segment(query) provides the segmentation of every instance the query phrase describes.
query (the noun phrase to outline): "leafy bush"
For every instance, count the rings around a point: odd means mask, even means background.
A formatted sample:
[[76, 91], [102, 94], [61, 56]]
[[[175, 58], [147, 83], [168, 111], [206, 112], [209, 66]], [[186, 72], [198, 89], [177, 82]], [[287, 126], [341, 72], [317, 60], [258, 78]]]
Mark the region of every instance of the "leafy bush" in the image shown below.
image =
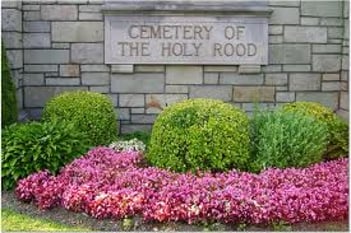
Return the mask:
[[1, 59], [2, 67], [2, 78], [1, 82], [2, 98], [1, 103], [2, 121], [1, 119], [2, 128], [16, 122], [17, 120], [18, 113], [16, 97], [16, 89], [11, 77], [10, 68], [9, 68], [5, 49], [3, 45], [2, 46], [2, 61]]
[[316, 120], [321, 122], [327, 124], [328, 128], [329, 138], [329, 143], [328, 150], [325, 154], [326, 158], [333, 158], [347, 155], [348, 151], [349, 132], [347, 123], [334, 113], [331, 109], [326, 107], [319, 103], [313, 102], [295, 102], [286, 104], [282, 107], [283, 111], [292, 112], [296, 112], [302, 114], [306, 116], [312, 117]]
[[65, 122], [33, 122], [26, 124], [14, 124], [6, 128], [2, 133], [2, 184], [4, 188], [11, 189], [17, 180], [42, 169], [47, 169], [52, 172], [57, 172], [62, 166], [76, 157], [85, 153], [89, 148], [87, 137], [84, 134], [77, 131], [73, 124]]
[[121, 135], [120, 138], [121, 140], [128, 141], [133, 139], [137, 139], [145, 144], [145, 146], [146, 148], [149, 144], [150, 140], [150, 136], [151, 136], [150, 132], [136, 131], [131, 133]]
[[249, 155], [248, 117], [239, 109], [223, 102], [218, 100], [202, 99], [192, 99], [177, 103], [167, 108], [160, 113], [155, 122], [153, 128], [148, 152], [146, 156], [147, 160], [153, 165], [170, 169], [176, 171], [215, 170], [226, 170], [233, 167], [241, 169], [245, 168]]
[[48, 101], [43, 111], [43, 120], [50, 120], [55, 119], [62, 120], [66, 120], [75, 124], [77, 128], [88, 135], [92, 145], [107, 145], [117, 138], [117, 117], [112, 103], [108, 96], [97, 93], [85, 91], [75, 91], [73, 92], [66, 92], [59, 95]]
[[269, 167], [276, 167], [280, 168], [293, 167], [304, 167], [322, 160], [322, 154], [327, 149], [328, 137], [327, 126], [323, 123], [318, 122], [311, 118], [295, 113], [278, 111], [270, 112], [256, 112], [250, 122], [251, 148], [251, 170], [256, 172]]

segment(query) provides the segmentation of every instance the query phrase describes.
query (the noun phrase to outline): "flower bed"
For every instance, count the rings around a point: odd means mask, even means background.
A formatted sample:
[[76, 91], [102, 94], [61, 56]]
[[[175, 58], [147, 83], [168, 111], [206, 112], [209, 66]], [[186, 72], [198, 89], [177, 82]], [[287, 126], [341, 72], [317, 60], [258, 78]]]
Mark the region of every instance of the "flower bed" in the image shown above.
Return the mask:
[[67, 209], [78, 212], [84, 212], [96, 218], [122, 218], [135, 215], [140, 215], [146, 220], [169, 221], [185, 221], [189, 223], [212, 220], [225, 222], [268, 223], [276, 221], [283, 221], [291, 223], [305, 221], [310, 222], [346, 219], [348, 215], [348, 159], [344, 158], [328, 162], [316, 164], [304, 169], [269, 169], [257, 174], [234, 171], [223, 173], [200, 173], [196, 175], [190, 174], [175, 173], [165, 170], [151, 167], [143, 168], [138, 166], [143, 156], [137, 152], [118, 152], [105, 147], [98, 147], [88, 152], [85, 156], [75, 160], [70, 164], [63, 168], [57, 176], [50, 175], [47, 171], [41, 171], [19, 181], [16, 190], [16, 194], [19, 199], [25, 201], [34, 201], [39, 208], [46, 209], [56, 206], [61, 206]]

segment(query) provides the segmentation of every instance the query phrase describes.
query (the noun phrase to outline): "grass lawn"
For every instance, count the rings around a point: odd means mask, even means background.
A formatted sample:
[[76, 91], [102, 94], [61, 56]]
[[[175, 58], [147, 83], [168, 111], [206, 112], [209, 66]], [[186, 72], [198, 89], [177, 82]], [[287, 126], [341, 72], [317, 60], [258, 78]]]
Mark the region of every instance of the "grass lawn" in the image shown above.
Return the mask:
[[1, 221], [2, 231], [40, 231], [70, 231], [68, 232], [77, 231], [90, 231], [89, 229], [77, 228], [61, 224], [48, 220], [41, 219], [18, 213], [18, 212], [5, 208], [1, 210]]

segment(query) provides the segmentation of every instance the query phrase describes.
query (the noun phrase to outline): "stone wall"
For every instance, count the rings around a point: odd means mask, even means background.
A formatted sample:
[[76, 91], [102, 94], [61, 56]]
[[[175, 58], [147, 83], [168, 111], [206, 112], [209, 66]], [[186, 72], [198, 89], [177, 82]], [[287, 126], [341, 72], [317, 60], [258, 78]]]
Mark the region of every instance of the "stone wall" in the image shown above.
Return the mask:
[[261, 106], [270, 107], [293, 101], [315, 101], [323, 103], [347, 118], [349, 109], [348, 95], [348, 48], [349, 44], [348, 25], [348, 2], [340, 1], [270, 1], [269, 6], [273, 11], [269, 23], [269, 66], [215, 66], [211, 65], [197, 66], [175, 65], [104, 65], [104, 22], [101, 10], [104, 0], [58, 0], [34, 1], [24, 0], [20, 2], [9, 2], [2, 5], [3, 22], [2, 27], [3, 37], [17, 82], [19, 101], [24, 110], [33, 118], [38, 118], [42, 108], [47, 100], [62, 91], [80, 89], [95, 91], [109, 95], [119, 112], [122, 132], [149, 129], [161, 109], [170, 104], [183, 99], [201, 97], [216, 98], [232, 103], [248, 112], [252, 111], [255, 102], [259, 102]]

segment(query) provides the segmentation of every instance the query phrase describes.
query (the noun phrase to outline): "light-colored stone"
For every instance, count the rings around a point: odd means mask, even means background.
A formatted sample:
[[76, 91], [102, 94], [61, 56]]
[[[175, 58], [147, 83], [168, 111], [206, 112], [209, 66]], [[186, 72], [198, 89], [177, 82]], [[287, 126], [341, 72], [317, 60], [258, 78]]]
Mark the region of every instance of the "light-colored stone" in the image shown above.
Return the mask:
[[315, 16], [328, 17], [337, 17], [341, 16], [342, 12], [342, 1], [301, 1], [301, 15]]
[[73, 86], [68, 87], [60, 86], [56, 87], [50, 86], [52, 87], [37, 86], [39, 87], [24, 87], [24, 107], [28, 108], [37, 107], [44, 107], [44, 106], [48, 100], [52, 98], [54, 96], [65, 91], [80, 90], [87, 90], [87, 87], [81, 87], [83, 86], [77, 87], [71, 87]]
[[239, 68], [238, 73], [241, 74], [256, 74], [261, 72], [261, 66], [259, 65], [240, 65]]
[[237, 72], [238, 68], [238, 66], [219, 66], [221, 65], [215, 66], [205, 65], [204, 68], [204, 72]]
[[101, 93], [105, 94], [110, 92], [110, 87], [109, 85], [106, 85], [102, 86], [89, 86], [89, 91], [98, 92], [96, 93]]
[[342, 70], [348, 70], [349, 68], [349, 56], [345, 56], [345, 54], [342, 58]]
[[20, 9], [22, 5], [22, 2], [18, 1], [8, 0], [5, 0], [1, 1], [1, 7], [4, 8], [15, 8]]
[[164, 93], [164, 78], [163, 74], [117, 74], [115, 75], [111, 75], [111, 92], [116, 93]]
[[67, 77], [71, 77], [78, 76], [80, 75], [79, 66], [80, 65], [60, 65], [60, 76]]
[[306, 44], [278, 44], [274, 45], [269, 45], [269, 64], [310, 64], [311, 57], [310, 50], [310, 45]]
[[133, 73], [134, 71], [134, 65], [111, 65], [111, 72], [114, 73]]
[[105, 65], [81, 65], [81, 71], [84, 72], [110, 72], [110, 70], [109, 66]]
[[102, 13], [94, 13], [82, 12], [80, 13], [79, 14], [79, 20], [88, 20], [86, 21], [93, 20], [102, 20], [103, 18], [103, 17]]
[[337, 109], [338, 107], [338, 92], [297, 92], [296, 95], [296, 101], [307, 101], [318, 102], [324, 105], [333, 109]]
[[77, 6], [73, 5], [41, 5], [41, 16], [43, 20], [76, 20], [78, 16], [78, 11]]
[[120, 94], [119, 97], [119, 107], [144, 107], [145, 105], [144, 95], [142, 94]]
[[201, 66], [166, 66], [166, 84], [200, 84], [202, 83], [203, 75], [203, 70]]
[[82, 12], [100, 12], [102, 7], [100, 6], [102, 5], [79, 5], [79, 11]]
[[322, 77], [323, 81], [333, 81], [340, 80], [340, 75], [341, 74], [337, 73], [332, 74], [334, 73], [330, 73], [326, 74], [322, 74], [324, 75]]
[[73, 63], [90, 64], [88, 63], [95, 64], [102, 64], [103, 62], [103, 44], [99, 43], [73, 43], [71, 47], [71, 60]]
[[22, 44], [23, 42], [22, 38], [22, 34], [18, 32], [2, 32], [2, 37], [4, 45], [6, 49], [21, 48], [22, 48]]
[[16, 69], [24, 67], [23, 66], [23, 54], [22, 50], [7, 50], [6, 52], [9, 64], [12, 69]]
[[218, 84], [219, 82], [219, 74], [217, 73], [204, 73], [204, 84]]
[[283, 65], [283, 71], [286, 72], [306, 72], [311, 71], [311, 65]]
[[340, 91], [340, 82], [323, 82], [322, 85], [322, 91]]
[[44, 85], [44, 75], [42, 74], [24, 74], [23, 79], [23, 84], [26, 86], [40, 86]]
[[56, 0], [58, 4], [87, 4], [88, 2], [88, 0]]
[[233, 89], [233, 93], [234, 101], [237, 102], [274, 102], [275, 92], [274, 87], [258, 86], [235, 86]]
[[40, 11], [24, 11], [23, 14], [23, 20], [26, 21], [37, 21], [41, 20], [41, 16]]
[[103, 22], [52, 22], [52, 41], [55, 42], [103, 42]]
[[313, 27], [293, 26], [285, 26], [284, 35], [284, 41], [287, 42], [291, 42], [298, 43], [302, 42], [313, 43], [326, 43], [327, 41], [327, 28], [323, 27]]
[[52, 43], [51, 46], [52, 44], [52, 48], [68, 49], [70, 48], [70, 43]]
[[59, 77], [59, 73], [57, 72], [46, 72], [45, 75], [45, 77]]
[[118, 105], [118, 95], [116, 94], [107, 94], [107, 96], [109, 96], [112, 102], [114, 107], [117, 107]]
[[69, 61], [69, 50], [48, 49], [32, 49], [28, 50], [24, 50], [24, 62], [27, 64], [61, 64], [68, 63]]
[[328, 38], [328, 43], [335, 44], [342, 44], [343, 43], [343, 39], [334, 39]]
[[46, 78], [45, 81], [47, 86], [76, 86], [80, 85], [80, 79], [78, 78], [61, 78], [55, 77], [53, 78]]
[[268, 66], [264, 66], [263, 65], [262, 70], [264, 73], [275, 72], [281, 72], [282, 70], [282, 65], [266, 65]]
[[130, 108], [120, 108], [116, 109], [118, 112], [118, 114], [119, 120], [124, 121], [130, 121], [131, 119], [131, 113]]
[[325, 26], [342, 26], [343, 22], [342, 19], [338, 18], [321, 18], [320, 21], [320, 25]]
[[349, 123], [349, 110], [344, 110], [340, 109], [336, 111], [337, 112], [335, 113], [347, 122]]
[[166, 85], [165, 89], [166, 93], [188, 93], [188, 86], [186, 85]]
[[338, 39], [342, 39], [343, 37], [343, 31], [344, 33], [343, 29], [344, 31], [343, 27], [329, 27], [328, 30], [328, 38], [331, 39], [337, 38]]
[[190, 87], [189, 96], [191, 98], [206, 98], [217, 99], [222, 100], [228, 102], [232, 100], [232, 87], [230, 86], [225, 85], [221, 86], [207, 86], [201, 85], [203, 86], [192, 86]]
[[295, 100], [295, 92], [277, 92], [276, 95], [276, 101], [279, 102], [294, 102]]
[[1, 15], [2, 19], [1, 23], [2, 27], [2, 31], [14, 31], [21, 32], [22, 30], [22, 12], [16, 9], [1, 9]]
[[145, 106], [146, 110], [146, 113], [160, 113], [164, 108], [173, 104], [180, 101], [187, 99], [189, 97], [185, 94], [152, 94], [150, 95], [146, 95], [146, 102]]
[[320, 18], [306, 17], [301, 17], [301, 25], [312, 25], [314, 26], [319, 25], [320, 21]]
[[269, 44], [279, 44], [283, 43], [283, 36], [279, 35], [273, 36], [274, 35], [270, 36], [269, 37]]
[[134, 70], [135, 72], [146, 73], [161, 73], [165, 72], [165, 66], [163, 65], [134, 65]]
[[269, 35], [278, 35], [283, 34], [283, 26], [279, 25], [269, 25]]
[[221, 73], [220, 76], [220, 84], [242, 85], [256, 85], [263, 84], [264, 81], [263, 74], [246, 75], [242, 75], [235, 73]]
[[320, 74], [306, 73], [294, 73], [289, 75], [289, 90], [292, 91], [296, 91], [315, 90], [320, 90], [321, 86], [321, 76]]
[[134, 114], [140, 114], [145, 113], [145, 109], [143, 108], [131, 108], [131, 113]]
[[149, 124], [147, 123], [151, 124], [154, 123], [155, 120], [157, 115], [145, 114], [132, 114], [131, 118], [131, 122], [134, 123], [140, 123], [138, 124], [142, 123]]
[[152, 125], [150, 124], [132, 124], [134, 125], [128, 124], [122, 124], [121, 126], [121, 130], [120, 130], [122, 134], [130, 133], [138, 131], [146, 132], [150, 132], [152, 127]]
[[276, 6], [293, 7], [299, 7], [300, 5], [300, 0], [285, 0], [281, 1], [275, 0], [269, 0], [268, 3], [269, 1], [269, 6]]
[[300, 18], [299, 8], [293, 8], [277, 7], [273, 7], [271, 8], [273, 11], [271, 17], [270, 16], [269, 24], [299, 24], [299, 16]]
[[24, 21], [23, 24], [23, 31], [26, 32], [50, 32], [50, 22], [44, 21]]
[[24, 33], [23, 36], [23, 47], [26, 48], [50, 48], [51, 45], [50, 40], [50, 34], [48, 33]]
[[99, 72], [101, 73], [82, 73], [82, 84], [85, 85], [109, 85], [110, 83], [110, 74], [108, 73], [103, 73]]
[[24, 65], [24, 71], [27, 72], [57, 72], [58, 70], [58, 65]]
[[341, 92], [340, 95], [340, 106], [342, 109], [349, 110], [349, 93], [347, 92]]
[[329, 53], [340, 53], [341, 51], [341, 45], [335, 44], [328, 44], [322, 45], [314, 44], [312, 47], [312, 52], [315, 53], [324, 53], [322, 54]]
[[341, 59], [339, 55], [313, 55], [312, 62], [313, 66], [312, 64], [313, 71], [328, 72], [335, 72], [340, 70], [341, 66]]
[[287, 85], [288, 81], [288, 79], [287, 74], [283, 73], [278, 73], [274, 74], [266, 74], [265, 77], [265, 85], [271, 85], [276, 86], [283, 85]]
[[22, 10], [25, 11], [39, 11], [40, 9], [40, 5], [23, 5]]

